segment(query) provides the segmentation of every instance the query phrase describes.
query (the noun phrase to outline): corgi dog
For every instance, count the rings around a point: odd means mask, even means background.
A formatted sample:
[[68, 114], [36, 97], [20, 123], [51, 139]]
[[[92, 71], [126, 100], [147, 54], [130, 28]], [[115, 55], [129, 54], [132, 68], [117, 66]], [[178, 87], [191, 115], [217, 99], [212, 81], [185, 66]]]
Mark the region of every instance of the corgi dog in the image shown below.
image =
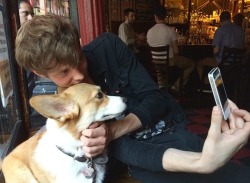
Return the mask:
[[31, 106], [41, 114], [47, 118], [45, 129], [40, 131], [26, 141], [21, 144], [5, 157], [2, 164], [2, 169], [6, 183], [102, 183], [105, 175], [105, 165], [107, 161], [107, 154], [105, 153], [101, 156], [90, 158], [86, 157], [82, 148], [83, 144], [80, 140], [81, 132], [89, 126], [93, 121], [105, 121], [120, 116], [126, 108], [125, 100], [122, 97], [105, 95], [98, 86], [83, 83], [69, 87], [61, 93], [53, 95], [43, 95], [35, 96], [30, 99]]

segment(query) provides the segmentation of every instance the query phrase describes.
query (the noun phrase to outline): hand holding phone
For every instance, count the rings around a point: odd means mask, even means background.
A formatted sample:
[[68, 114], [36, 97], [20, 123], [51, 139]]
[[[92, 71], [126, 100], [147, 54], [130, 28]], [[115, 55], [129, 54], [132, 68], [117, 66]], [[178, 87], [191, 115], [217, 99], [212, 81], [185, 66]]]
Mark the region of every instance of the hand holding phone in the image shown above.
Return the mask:
[[211, 88], [212, 88], [213, 95], [216, 103], [216, 105], [220, 107], [222, 111], [224, 119], [227, 120], [230, 112], [230, 108], [227, 95], [226, 92], [223, 82], [223, 81], [220, 70], [217, 66], [216, 68], [213, 68], [208, 74], [208, 76]]

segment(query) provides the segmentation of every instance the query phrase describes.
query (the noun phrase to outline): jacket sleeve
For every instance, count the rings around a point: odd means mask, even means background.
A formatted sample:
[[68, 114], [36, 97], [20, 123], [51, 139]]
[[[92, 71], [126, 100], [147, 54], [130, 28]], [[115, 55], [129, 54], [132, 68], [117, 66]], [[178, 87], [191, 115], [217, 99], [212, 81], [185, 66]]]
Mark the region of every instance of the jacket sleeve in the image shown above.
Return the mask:
[[[144, 68], [139, 62], [136, 58], [135, 54], [119, 39], [115, 36], [111, 34], [107, 34], [107, 36], [116, 56], [118, 64], [116, 69], [119, 70], [118, 79], [118, 83], [114, 88], [114, 90], [119, 91], [121, 95], [123, 95], [128, 98], [128, 100], [130, 107], [129, 112], [135, 114], [140, 120], [143, 126], [144, 127], [151, 126], [163, 119], [166, 114], [171, 110], [172, 106], [178, 106], [175, 101], [171, 96], [160, 91], [157, 85], [151, 78], [147, 72]], [[172, 104], [175, 103], [175, 105]]]

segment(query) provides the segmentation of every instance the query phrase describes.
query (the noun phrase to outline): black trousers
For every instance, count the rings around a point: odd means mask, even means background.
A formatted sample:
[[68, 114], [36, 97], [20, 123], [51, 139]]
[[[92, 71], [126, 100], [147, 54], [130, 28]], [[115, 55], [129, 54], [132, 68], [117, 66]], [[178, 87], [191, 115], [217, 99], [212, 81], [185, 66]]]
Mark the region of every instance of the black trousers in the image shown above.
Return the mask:
[[143, 141], [138, 141], [131, 136], [125, 136], [118, 139], [111, 144], [111, 148], [110, 150], [116, 158], [129, 166], [131, 175], [133, 177], [144, 183], [209, 183], [213, 182], [218, 183], [243, 183], [250, 182], [250, 167], [248, 167], [231, 162], [226, 165], [215, 172], [211, 174], [203, 174], [183, 173], [179, 173], [168, 172], [163, 169], [162, 164], [162, 156], [166, 149], [171, 147], [173, 148], [190, 151], [199, 152], [202, 150], [203, 144], [204, 141], [196, 135], [185, 129], [184, 124], [176, 124], [169, 131], [153, 137]]
[[131, 176], [139, 180], [143, 183], [243, 183], [250, 182], [250, 167], [245, 166], [230, 162], [222, 168], [211, 174], [203, 174], [183, 173], [161, 172], [154, 172], [143, 169], [142, 169], [135, 167], [131, 167]]

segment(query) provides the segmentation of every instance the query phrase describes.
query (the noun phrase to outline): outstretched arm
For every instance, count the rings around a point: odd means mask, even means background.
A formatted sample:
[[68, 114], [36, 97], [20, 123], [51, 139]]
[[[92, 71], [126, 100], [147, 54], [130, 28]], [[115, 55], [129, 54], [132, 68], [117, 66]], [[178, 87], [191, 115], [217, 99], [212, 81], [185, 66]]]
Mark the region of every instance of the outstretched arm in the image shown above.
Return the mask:
[[244, 110], [239, 110], [235, 104], [230, 101], [231, 112], [229, 118], [229, 123], [223, 120], [221, 111], [219, 107], [214, 107], [212, 113], [211, 125], [201, 153], [183, 151], [171, 148], [166, 151], [163, 157], [163, 166], [167, 171], [180, 172], [206, 173], [210, 173], [223, 166], [227, 162], [247, 143], [250, 133], [250, 113]]

